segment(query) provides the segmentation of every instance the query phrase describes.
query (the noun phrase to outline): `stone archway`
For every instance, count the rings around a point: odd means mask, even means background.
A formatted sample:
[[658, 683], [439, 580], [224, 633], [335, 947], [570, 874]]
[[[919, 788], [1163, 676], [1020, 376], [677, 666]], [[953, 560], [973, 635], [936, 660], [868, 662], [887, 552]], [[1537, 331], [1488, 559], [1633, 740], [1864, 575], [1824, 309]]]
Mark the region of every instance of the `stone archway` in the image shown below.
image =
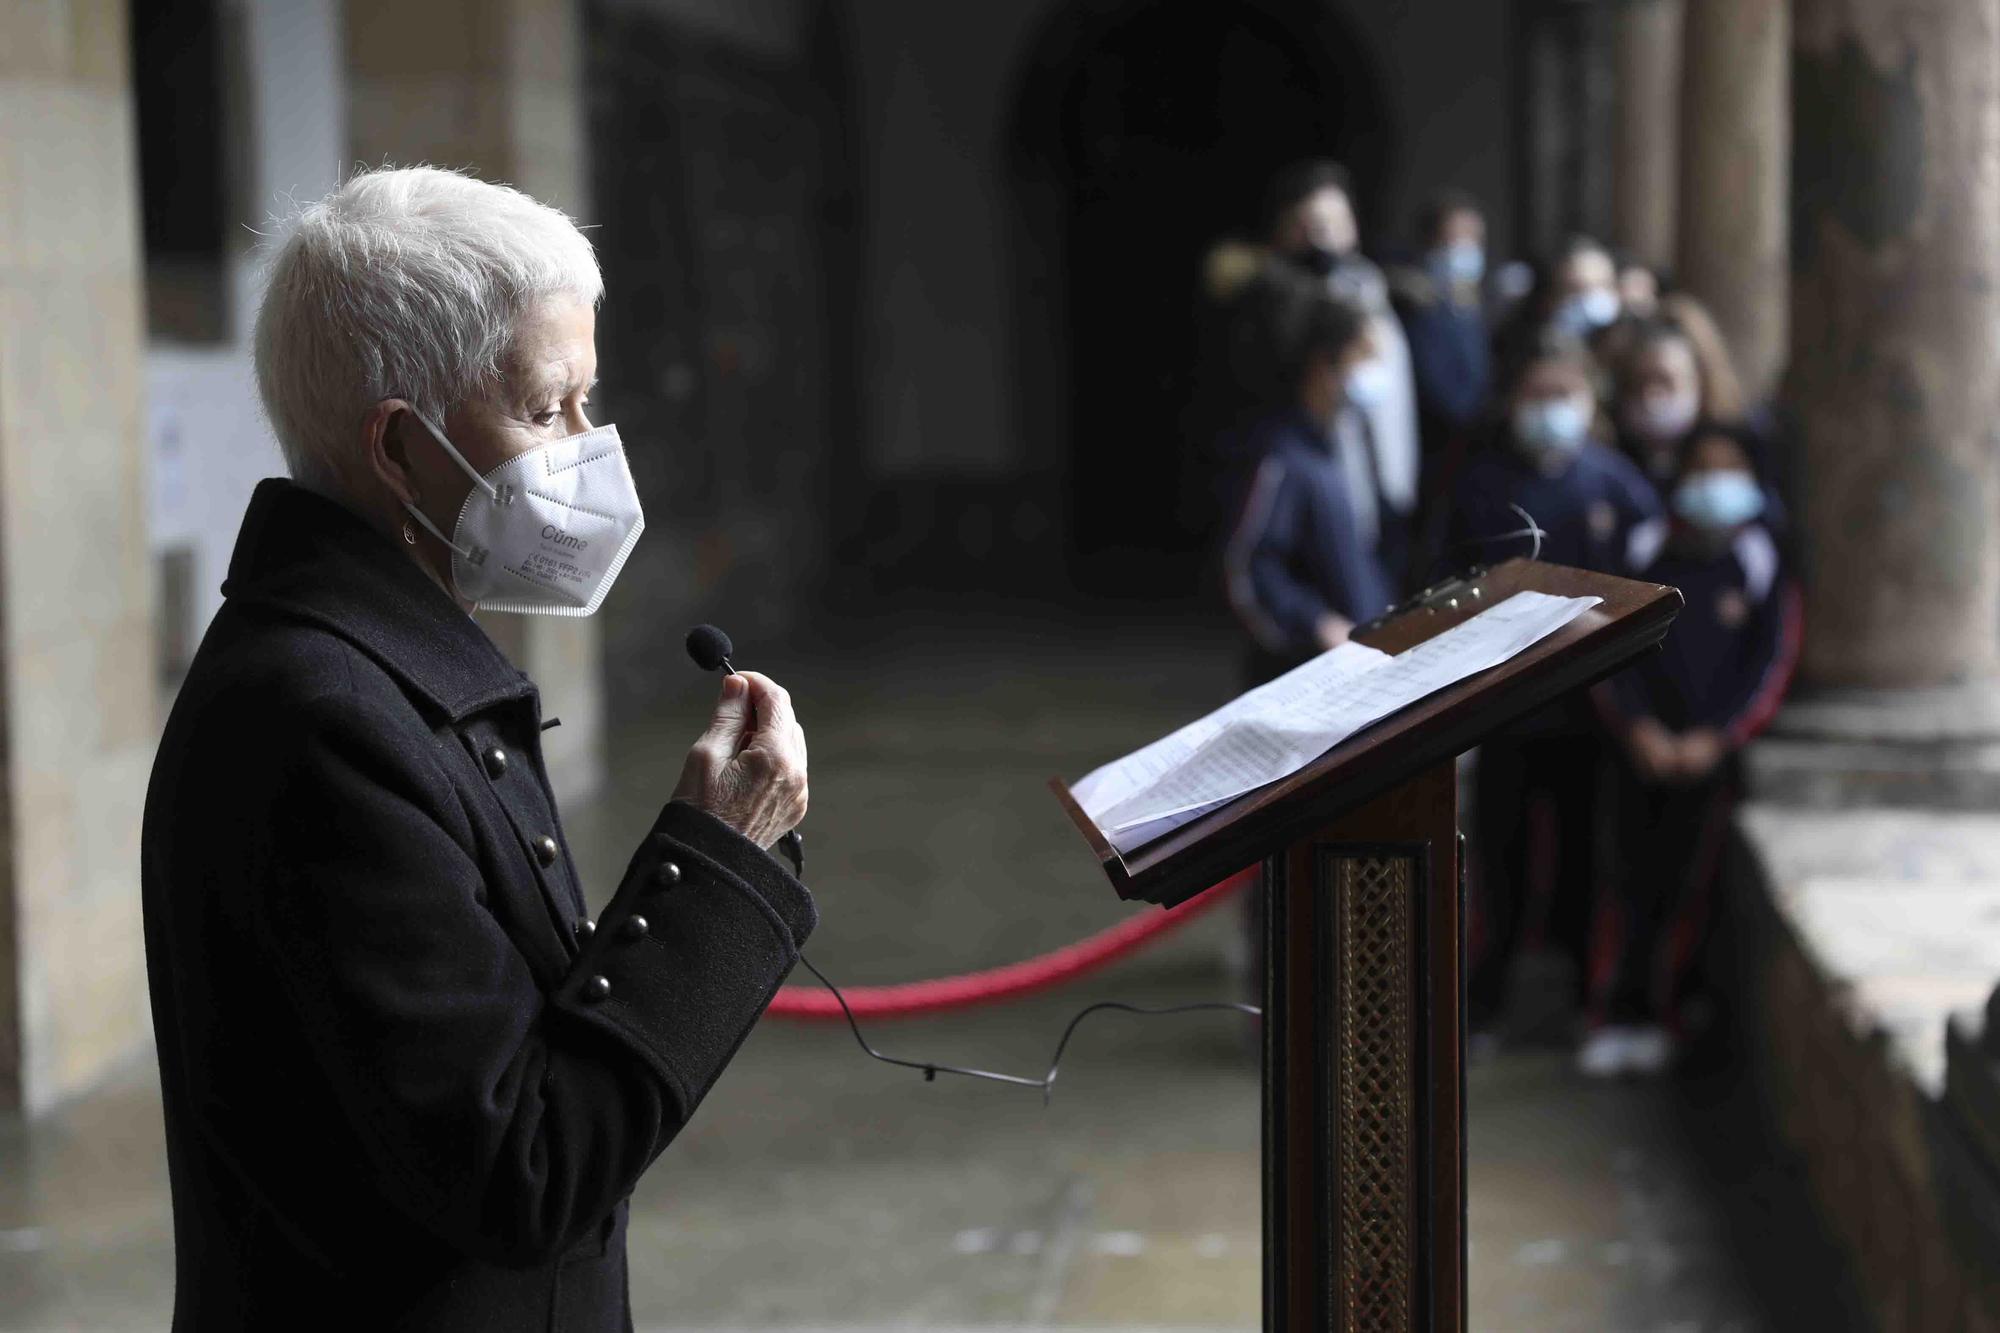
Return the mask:
[[1156, 0], [1063, 5], [1034, 38], [1016, 88], [1009, 144], [1017, 204], [1014, 324], [1022, 421], [1033, 465], [1061, 492], [1071, 575], [1088, 588], [1128, 595], [1172, 597], [1198, 581], [1215, 514], [1187, 409], [1192, 395], [1203, 256], [1225, 234], [1254, 235], [1265, 182], [1275, 168], [1309, 155], [1340, 159], [1354, 172], [1365, 231], [1393, 150], [1379, 79], [1345, 23], [1311, 0], [1251, 0], [1197, 7]]

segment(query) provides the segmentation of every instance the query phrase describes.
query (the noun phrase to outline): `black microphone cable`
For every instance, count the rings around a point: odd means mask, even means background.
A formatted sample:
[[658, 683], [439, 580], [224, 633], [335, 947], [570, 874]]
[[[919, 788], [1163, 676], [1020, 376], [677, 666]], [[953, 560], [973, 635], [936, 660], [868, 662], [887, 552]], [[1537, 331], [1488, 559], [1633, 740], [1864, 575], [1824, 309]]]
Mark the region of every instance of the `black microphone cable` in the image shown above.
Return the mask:
[[927, 1082], [933, 1081], [940, 1072], [1041, 1090], [1045, 1107], [1049, 1104], [1064, 1053], [1079, 1025], [1093, 1013], [1115, 1011], [1145, 1016], [1162, 1016], [1207, 1011], [1232, 1011], [1261, 1018], [1262, 1008], [1240, 1002], [1206, 1001], [1169, 1006], [1143, 1006], [1121, 1001], [1101, 1001], [1086, 1006], [1071, 1018], [1058, 1042], [1045, 1075], [1035, 1078], [892, 1056], [877, 1050], [867, 1040], [840, 989], [800, 952], [800, 963], [835, 996], [858, 1045], [869, 1057], [888, 1064], [921, 1072]]
[[[884, 1063], [921, 1072], [928, 1083], [942, 1073], [1041, 1090], [1045, 1108], [1049, 1104], [1064, 1054], [1077, 1030], [1087, 1017], [1100, 1012], [1120, 1012], [1144, 1016], [1164, 1016], [1213, 1011], [1230, 1011], [1261, 1018], [1262, 1008], [1237, 1001], [1202, 1001], [1169, 1006], [1145, 1006], [1122, 1001], [1101, 1001], [1085, 1006], [1069, 1020], [1056, 1046], [1047, 1071], [1040, 1079], [931, 1061], [907, 1059], [879, 1052], [866, 1038], [842, 990], [800, 951], [799, 962], [834, 996], [858, 1045], [868, 1057]], [[716, 626], [704, 624], [689, 631], [686, 642], [689, 655], [703, 671], [720, 669], [734, 673], [729, 657], [734, 648], [728, 636]], [[793, 829], [778, 843], [793, 866], [795, 875], [803, 882], [803, 838]]]

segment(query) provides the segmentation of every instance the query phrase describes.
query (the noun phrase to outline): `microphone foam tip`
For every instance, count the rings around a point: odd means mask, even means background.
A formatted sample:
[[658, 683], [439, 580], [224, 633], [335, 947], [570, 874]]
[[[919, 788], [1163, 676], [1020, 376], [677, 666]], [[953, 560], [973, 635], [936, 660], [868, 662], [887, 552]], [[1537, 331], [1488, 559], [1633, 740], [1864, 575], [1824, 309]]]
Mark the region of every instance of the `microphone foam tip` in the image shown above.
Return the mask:
[[693, 661], [704, 671], [713, 671], [722, 666], [725, 659], [732, 655], [733, 647], [727, 634], [714, 625], [702, 624], [690, 630], [686, 639], [686, 648]]

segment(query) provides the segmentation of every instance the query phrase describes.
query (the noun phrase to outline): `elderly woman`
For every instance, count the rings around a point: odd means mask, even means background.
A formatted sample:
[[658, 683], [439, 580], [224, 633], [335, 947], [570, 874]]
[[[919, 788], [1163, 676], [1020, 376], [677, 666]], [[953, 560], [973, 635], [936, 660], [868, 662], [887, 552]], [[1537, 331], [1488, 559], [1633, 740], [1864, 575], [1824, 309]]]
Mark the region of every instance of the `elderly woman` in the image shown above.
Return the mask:
[[367, 172], [303, 213], [278, 252], [255, 335], [258, 384], [293, 477], [261, 483], [248, 506], [217, 615], [186, 678], [155, 763], [142, 842], [145, 919], [175, 1213], [178, 1329], [614, 1330], [628, 1328], [624, 1200], [689, 1117], [756, 1020], [817, 919], [808, 893], [766, 851], [806, 810], [806, 750], [785, 691], [750, 672], [727, 677], [712, 721], [599, 921], [590, 921], [542, 764], [538, 695], [468, 615], [476, 607], [576, 615], [595, 610], [642, 528], [641, 514], [615, 429], [587, 421], [600, 276], [589, 245], [564, 216], [512, 190], [438, 170]]

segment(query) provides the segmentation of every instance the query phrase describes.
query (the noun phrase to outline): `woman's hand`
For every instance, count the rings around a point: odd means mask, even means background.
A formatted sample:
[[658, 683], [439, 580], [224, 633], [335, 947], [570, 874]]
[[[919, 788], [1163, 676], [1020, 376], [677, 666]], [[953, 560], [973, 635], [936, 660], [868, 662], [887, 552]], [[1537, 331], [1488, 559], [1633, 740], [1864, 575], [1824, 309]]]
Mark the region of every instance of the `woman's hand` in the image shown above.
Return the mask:
[[691, 749], [672, 797], [702, 808], [759, 845], [767, 847], [802, 821], [808, 805], [807, 754], [803, 732], [794, 716], [788, 692], [758, 672], [740, 672], [726, 677], [711, 724]]
[[1335, 613], [1330, 612], [1321, 616], [1316, 627], [1316, 636], [1319, 646], [1323, 651], [1335, 648], [1347, 642], [1354, 628], [1353, 622]]

